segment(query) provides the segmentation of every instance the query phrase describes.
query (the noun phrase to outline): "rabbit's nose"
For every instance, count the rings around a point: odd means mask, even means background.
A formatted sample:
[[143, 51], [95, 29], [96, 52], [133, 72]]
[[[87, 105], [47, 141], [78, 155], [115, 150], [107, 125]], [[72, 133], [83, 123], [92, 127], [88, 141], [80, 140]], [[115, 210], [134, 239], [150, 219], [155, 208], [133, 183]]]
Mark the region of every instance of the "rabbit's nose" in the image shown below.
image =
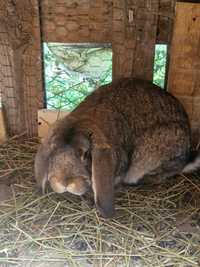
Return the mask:
[[80, 196], [84, 194], [88, 191], [89, 187], [89, 185], [85, 179], [81, 177], [75, 177], [77, 178], [72, 178], [70, 182], [67, 185], [67, 191], [73, 194], [78, 195]]
[[58, 181], [57, 177], [51, 177], [49, 180], [50, 185], [53, 191], [57, 193], [63, 193], [67, 191], [67, 190], [66, 186], [59, 181]]

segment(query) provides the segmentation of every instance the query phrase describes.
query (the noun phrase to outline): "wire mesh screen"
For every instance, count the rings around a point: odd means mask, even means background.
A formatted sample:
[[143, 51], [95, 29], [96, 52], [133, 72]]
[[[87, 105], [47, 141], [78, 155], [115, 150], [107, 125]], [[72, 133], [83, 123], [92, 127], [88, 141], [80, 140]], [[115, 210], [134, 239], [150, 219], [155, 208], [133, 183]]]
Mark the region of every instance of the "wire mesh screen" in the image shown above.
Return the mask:
[[76, 107], [92, 92], [101, 85], [108, 83], [112, 80], [112, 47], [108, 44], [73, 44], [49, 43], [43, 43], [44, 66], [46, 97], [46, 105], [48, 109], [64, 109], [70, 111]]
[[38, 108], [43, 107], [43, 96], [41, 72], [41, 60], [40, 56], [41, 52], [40, 41], [39, 9], [37, 0], [17, 1], [12, 1], [0, 0], [0, 16], [1, 20], [0, 27], [0, 74], [1, 96], [6, 125], [9, 134], [14, 135], [23, 133], [29, 136], [37, 135], [37, 112]]
[[9, 105], [9, 109], [6, 110], [6, 114], [5, 114], [8, 119], [9, 116], [9, 123], [7, 126], [9, 131], [10, 128], [15, 128], [15, 119], [16, 107], [14, 99], [13, 90], [14, 92], [14, 86], [13, 65], [13, 53], [8, 40], [8, 34], [2, 26], [0, 36], [0, 103], [1, 107], [4, 107]]

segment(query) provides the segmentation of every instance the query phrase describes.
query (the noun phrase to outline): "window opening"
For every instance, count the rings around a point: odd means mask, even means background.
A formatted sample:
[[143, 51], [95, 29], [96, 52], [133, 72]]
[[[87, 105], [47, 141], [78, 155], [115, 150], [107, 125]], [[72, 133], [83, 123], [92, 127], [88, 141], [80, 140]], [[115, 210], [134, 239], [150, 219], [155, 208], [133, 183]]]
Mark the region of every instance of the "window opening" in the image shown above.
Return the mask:
[[153, 78], [153, 83], [161, 87], [161, 88], [165, 88], [166, 75], [167, 57], [167, 45], [163, 44], [156, 44], [155, 47], [154, 65]]
[[112, 49], [110, 44], [75, 44], [53, 43], [43, 43], [44, 70], [45, 80], [46, 105], [47, 109], [63, 109], [71, 111], [75, 108], [90, 94], [99, 86], [111, 82], [112, 78]]

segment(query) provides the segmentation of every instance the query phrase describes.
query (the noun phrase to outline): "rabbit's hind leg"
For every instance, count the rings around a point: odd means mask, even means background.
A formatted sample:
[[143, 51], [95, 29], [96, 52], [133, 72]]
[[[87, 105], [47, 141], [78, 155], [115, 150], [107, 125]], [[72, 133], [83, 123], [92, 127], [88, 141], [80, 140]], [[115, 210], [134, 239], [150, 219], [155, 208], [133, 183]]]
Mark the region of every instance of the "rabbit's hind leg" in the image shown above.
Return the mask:
[[148, 174], [144, 175], [142, 179], [138, 182], [141, 184], [155, 184], [153, 185], [165, 183], [167, 179], [176, 175], [181, 172], [181, 171], [183, 167], [183, 160], [182, 158], [178, 158], [164, 163], [158, 168]]
[[176, 158], [167, 161], [167, 160], [160, 158], [161, 159], [156, 161], [153, 157], [148, 159], [146, 158], [145, 162], [142, 164], [133, 159], [132, 164], [130, 167], [123, 180], [123, 183], [130, 184], [137, 184], [138, 182], [144, 184], [158, 184], [163, 182], [167, 179], [165, 178], [171, 177], [181, 172], [181, 171], [185, 165], [184, 160], [181, 156]]
[[135, 147], [134, 151], [132, 155], [131, 162], [130, 166], [123, 180], [124, 183], [131, 184], [137, 184], [143, 177], [152, 176], [168, 177], [181, 172], [187, 161], [187, 157], [189, 149], [189, 138], [186, 131], [179, 126], [177, 123], [172, 123], [169, 125], [160, 126], [154, 129], [150, 129], [145, 132], [142, 136], [135, 141]]
[[132, 161], [133, 165], [132, 163], [128, 171], [124, 177], [123, 179], [123, 183], [128, 184], [136, 184], [141, 180], [143, 179], [145, 175], [149, 174], [152, 170], [152, 168], [154, 169], [157, 168], [159, 166], [155, 166], [155, 168], [154, 167], [154, 165], [149, 162], [147, 162], [141, 165], [141, 163], [140, 162]]

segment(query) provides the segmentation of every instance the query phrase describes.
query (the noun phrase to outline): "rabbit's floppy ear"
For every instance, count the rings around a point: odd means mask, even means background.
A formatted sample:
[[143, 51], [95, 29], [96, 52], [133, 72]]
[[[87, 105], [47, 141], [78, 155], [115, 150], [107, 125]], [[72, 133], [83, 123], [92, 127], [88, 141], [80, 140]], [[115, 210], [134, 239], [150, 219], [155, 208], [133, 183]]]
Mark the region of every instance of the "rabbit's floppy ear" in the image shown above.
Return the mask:
[[45, 188], [45, 186], [48, 180], [49, 164], [52, 159], [53, 161], [54, 154], [57, 149], [60, 148], [64, 147], [67, 141], [71, 139], [71, 136], [73, 136], [73, 132], [72, 127], [67, 128], [68, 124], [63, 121], [60, 120], [53, 124], [50, 128], [46, 137], [43, 138], [42, 142], [39, 147], [35, 157], [34, 169], [35, 175], [35, 179], [39, 188], [41, 188], [44, 194]]
[[94, 194], [95, 203], [102, 216], [108, 218], [108, 217], [112, 217], [114, 214], [114, 174], [115, 165], [111, 148], [98, 148], [98, 147], [93, 149], [92, 154], [92, 186]]
[[47, 150], [45, 153], [45, 148], [42, 143], [39, 148], [35, 157], [34, 167], [35, 179], [39, 188], [41, 188], [43, 193], [45, 192], [45, 188], [48, 178], [49, 159], [48, 155], [49, 157]]
[[35, 179], [39, 188], [41, 188], [43, 193], [45, 192], [45, 187], [48, 180], [49, 161], [52, 157], [52, 153], [59, 145], [62, 134], [62, 131], [59, 130], [58, 123], [55, 123], [55, 124], [51, 126], [46, 137], [43, 138], [41, 143], [38, 149], [35, 157], [34, 168]]

